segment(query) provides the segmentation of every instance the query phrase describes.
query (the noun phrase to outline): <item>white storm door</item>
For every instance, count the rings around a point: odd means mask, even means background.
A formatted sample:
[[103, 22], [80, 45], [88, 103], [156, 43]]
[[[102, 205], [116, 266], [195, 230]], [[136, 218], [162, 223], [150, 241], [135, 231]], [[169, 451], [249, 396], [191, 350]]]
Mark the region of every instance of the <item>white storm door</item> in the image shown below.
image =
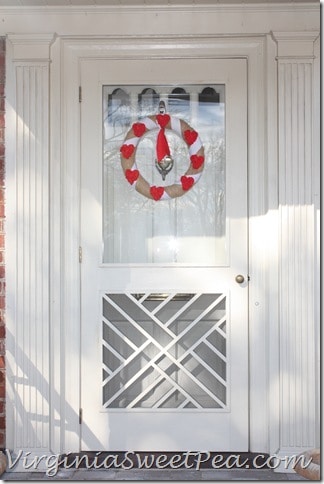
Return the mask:
[[[248, 305], [247, 214], [247, 82], [246, 61], [242, 59], [202, 59], [184, 59], [82, 60], [81, 65], [82, 102], [81, 107], [81, 244], [82, 251], [81, 276], [81, 450], [125, 451], [130, 450], [161, 451], [209, 450], [214, 451], [248, 451]], [[167, 112], [184, 120], [198, 132], [205, 149], [205, 166], [199, 182], [181, 197], [157, 202], [141, 195], [125, 180], [120, 163], [120, 147], [129, 128], [144, 116], [156, 114], [159, 100], [165, 101]], [[154, 150], [158, 130], [152, 131], [140, 141], [137, 150], [137, 166], [151, 185], [167, 185], [185, 171], [190, 156], [179, 136], [166, 129], [175, 166], [164, 182], [154, 165]], [[236, 275], [243, 275], [244, 281], [237, 282]]]

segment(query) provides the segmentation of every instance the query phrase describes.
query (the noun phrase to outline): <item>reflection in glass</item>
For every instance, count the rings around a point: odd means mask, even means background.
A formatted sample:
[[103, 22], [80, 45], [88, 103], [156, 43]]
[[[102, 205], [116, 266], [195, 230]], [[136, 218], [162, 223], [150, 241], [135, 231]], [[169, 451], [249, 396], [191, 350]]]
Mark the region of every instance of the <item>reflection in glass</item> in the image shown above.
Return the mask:
[[107, 120], [109, 125], [114, 126], [124, 126], [126, 127], [130, 125], [130, 97], [123, 89], [117, 88], [112, 93], [108, 95], [108, 118]]
[[203, 124], [210, 125], [214, 125], [220, 122], [219, 116], [220, 112], [216, 107], [219, 103], [220, 95], [214, 89], [210, 87], [205, 87], [199, 94], [198, 98], [198, 102], [199, 122]]
[[[228, 261], [227, 243], [225, 189], [226, 181], [225, 146], [225, 86], [185, 85], [187, 86], [154, 86], [154, 88], [142, 86], [104, 86], [103, 93], [103, 263], [135, 263], [180, 264], [204, 266], [226, 265]], [[167, 112], [187, 121], [199, 134], [205, 148], [205, 167], [201, 178], [194, 188], [177, 199], [157, 202], [148, 199], [137, 193], [133, 186], [129, 185], [125, 179], [120, 164], [120, 147], [131, 124], [144, 116], [157, 114], [160, 99], [165, 102]], [[155, 166], [157, 128], [142, 136], [137, 148], [136, 159], [137, 167], [150, 184], [158, 186], [169, 185], [180, 179], [187, 169], [190, 163], [187, 145], [177, 134], [170, 130], [165, 130], [170, 148], [175, 160], [174, 168], [167, 176], [164, 183]]]
[[168, 97], [169, 101], [169, 110], [170, 115], [178, 116], [187, 121], [190, 117], [190, 94], [187, 93], [185, 89], [177, 87], [177, 88], [173, 89], [171, 93]]
[[157, 113], [158, 111], [158, 107], [160, 99], [160, 97], [156, 92], [154, 89], [149, 88], [145, 88], [138, 96], [138, 98], [139, 116], [142, 117], [147, 116], [153, 113]]

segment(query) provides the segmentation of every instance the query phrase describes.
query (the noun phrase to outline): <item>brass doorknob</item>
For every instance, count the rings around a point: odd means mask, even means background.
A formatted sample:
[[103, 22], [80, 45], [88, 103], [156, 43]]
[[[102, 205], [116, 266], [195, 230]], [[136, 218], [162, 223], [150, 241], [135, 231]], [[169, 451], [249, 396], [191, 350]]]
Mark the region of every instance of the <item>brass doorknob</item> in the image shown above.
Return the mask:
[[235, 281], [240, 284], [242, 284], [244, 281], [244, 276], [239, 274], [239, 276], [238, 274], [235, 278]]

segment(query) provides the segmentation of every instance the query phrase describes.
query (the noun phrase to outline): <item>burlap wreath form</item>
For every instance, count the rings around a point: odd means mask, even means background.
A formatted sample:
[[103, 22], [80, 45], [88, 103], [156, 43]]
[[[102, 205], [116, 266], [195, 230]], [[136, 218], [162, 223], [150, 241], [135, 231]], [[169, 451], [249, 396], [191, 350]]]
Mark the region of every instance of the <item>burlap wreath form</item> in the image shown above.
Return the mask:
[[[181, 135], [172, 129], [172, 117], [166, 114], [162, 115], [155, 115], [149, 116], [143, 120], [133, 124], [132, 128], [127, 132], [121, 150], [121, 164], [126, 178], [131, 185], [135, 184], [135, 188], [137, 192], [150, 199], [159, 200], [163, 197], [164, 192], [171, 198], [179, 197], [183, 195], [197, 182], [204, 167], [204, 148], [200, 140], [197, 132], [187, 123], [180, 118]], [[152, 187], [140, 173], [136, 165], [136, 156], [137, 144], [145, 133], [154, 129], [160, 129], [168, 129], [173, 131], [180, 135], [187, 145], [190, 153], [190, 148], [194, 143], [189, 139], [191, 134], [197, 135], [199, 149], [190, 155], [190, 163], [188, 169], [181, 178], [186, 182], [185, 185], [191, 185], [183, 189], [183, 182], [175, 183], [162, 187]], [[127, 150], [132, 153], [125, 154], [123, 148], [131, 146], [127, 144], [127, 141], [135, 138], [139, 139], [133, 149]], [[149, 120], [154, 123], [154, 127], [150, 125], [149, 127], [145, 124], [145, 120]], [[145, 130], [143, 128], [139, 129], [140, 125], [145, 125]], [[193, 178], [193, 183], [187, 178]]]

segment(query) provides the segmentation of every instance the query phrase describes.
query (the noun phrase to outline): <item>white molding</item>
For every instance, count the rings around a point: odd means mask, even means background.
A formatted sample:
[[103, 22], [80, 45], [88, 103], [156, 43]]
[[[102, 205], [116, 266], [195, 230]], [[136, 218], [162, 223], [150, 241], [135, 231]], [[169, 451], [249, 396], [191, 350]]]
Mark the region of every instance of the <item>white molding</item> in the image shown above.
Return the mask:
[[[314, 314], [315, 322], [315, 335], [319, 335], [321, 330], [321, 307], [320, 303], [321, 299], [321, 236], [321, 206], [320, 202], [321, 184], [321, 124], [321, 83], [321, 57], [320, 53], [321, 45], [321, 40], [318, 36], [314, 44], [314, 52], [315, 56], [313, 69], [313, 80], [314, 84], [313, 89], [313, 114], [314, 118], [313, 129], [313, 174], [314, 218], [315, 222], [314, 259], [315, 268], [314, 287], [315, 310]], [[316, 366], [315, 373], [315, 381], [319, 382], [321, 378], [321, 338], [318, 337], [316, 341], [315, 354], [315, 362]], [[321, 422], [321, 385], [316, 385], [316, 422]], [[316, 443], [316, 448], [320, 448], [321, 437], [320, 435], [321, 429], [319, 424], [316, 429], [316, 433], [315, 437]]]
[[[248, 80], [248, 190], [249, 222], [249, 274], [250, 278], [249, 289], [249, 389], [250, 407], [249, 438], [251, 451], [268, 452], [269, 428], [268, 423], [269, 417], [268, 394], [268, 344], [266, 336], [268, 331], [268, 302], [267, 249], [268, 245], [267, 184], [266, 125], [265, 120], [266, 98], [266, 81], [265, 58], [267, 54], [267, 37], [261, 37], [257, 47], [253, 52], [252, 48], [247, 54], [249, 69]], [[265, 403], [260, 407], [260, 398]]]
[[[268, 307], [266, 303], [269, 290], [267, 277], [264, 273], [267, 263], [268, 252], [260, 246], [260, 234], [266, 225], [267, 189], [265, 146], [264, 132], [265, 86], [264, 58], [265, 37], [240, 37], [202, 36], [182, 39], [176, 43], [178, 49], [174, 50], [174, 39], [160, 37], [155, 39], [141, 38], [105, 38], [62, 39], [62, 72], [64, 77], [62, 102], [63, 116], [62, 132], [63, 136], [62, 167], [63, 195], [66, 205], [64, 212], [64, 225], [61, 230], [67, 235], [63, 245], [65, 274], [69, 274], [69, 279], [61, 281], [63, 285], [62, 292], [70, 304], [61, 310], [64, 320], [66, 341], [69, 346], [66, 364], [68, 369], [65, 399], [66, 404], [76, 417], [78, 407], [76, 377], [79, 373], [79, 362], [76, 356], [80, 334], [79, 319], [79, 289], [76, 285], [72, 286], [69, 281], [77, 279], [79, 268], [74, 257], [79, 241], [79, 235], [74, 224], [78, 218], [79, 148], [79, 106], [76, 96], [79, 84], [79, 59], [91, 58], [96, 59], [124, 58], [129, 56], [139, 58], [199, 57], [203, 55], [208, 58], [231, 57], [248, 58], [248, 78], [254, 81], [250, 83], [248, 96], [249, 150], [250, 208], [252, 215], [250, 226], [251, 238], [250, 260], [252, 268], [250, 294], [250, 303], [253, 308], [250, 315], [251, 361], [253, 366], [251, 370], [254, 381], [250, 396], [251, 406], [250, 419], [252, 423], [250, 436], [251, 450], [268, 452], [268, 440], [269, 418], [267, 406], [260, 406], [259, 401], [268, 401], [268, 368], [266, 359], [268, 342], [266, 336], [269, 329]], [[78, 421], [75, 417], [66, 433], [65, 450], [74, 451], [77, 444]]]
[[319, 37], [319, 31], [305, 32], [290, 32], [271, 32], [274, 38], [278, 45], [278, 51], [277, 56], [278, 60], [283, 59], [287, 61], [290, 59], [310, 59], [310, 62], [314, 57], [314, 44], [315, 40]]
[[50, 156], [50, 193], [49, 197], [50, 203], [49, 211], [50, 221], [50, 282], [50, 319], [52, 323], [50, 329], [50, 344], [55, 350], [50, 354], [51, 402], [50, 422], [51, 428], [51, 451], [58, 453], [62, 448], [61, 436], [66, 422], [68, 423], [68, 418], [62, 404], [65, 392], [64, 385], [64, 363], [63, 324], [61, 314], [62, 297], [60, 283], [60, 274], [64, 274], [64, 267], [62, 259], [62, 235], [57, 228], [61, 226], [62, 214], [61, 159], [61, 71], [60, 67], [61, 46], [60, 39], [58, 37], [51, 47], [51, 66], [50, 89], [51, 94], [50, 103], [50, 117], [51, 133], [49, 150]]
[[314, 42], [317, 37], [314, 33], [304, 33], [296, 44], [299, 48], [304, 41], [304, 48], [300, 48], [300, 58], [296, 61], [296, 52], [290, 38], [296, 39], [296, 35], [276, 35], [279, 51], [291, 54], [291, 59], [278, 60], [279, 184], [279, 237], [282, 255], [279, 262], [280, 354], [280, 434], [279, 453], [286, 455], [286, 450], [294, 454], [316, 447], [316, 387], [317, 383], [316, 362], [316, 308], [319, 303], [314, 297], [316, 276], [316, 260], [314, 236], [316, 232], [316, 222], [314, 202], [314, 166], [318, 170], [318, 160], [314, 160], [313, 143], [319, 135], [314, 129], [314, 81], [313, 66], [309, 59], [301, 59], [305, 54], [314, 55]]
[[[7, 65], [12, 82], [7, 91], [7, 105], [9, 110], [13, 133], [8, 142], [7, 168], [11, 176], [7, 177], [7, 189], [11, 195], [8, 199], [8, 212], [11, 226], [15, 226], [15, 238], [10, 232], [7, 239], [13, 243], [8, 254], [11, 262], [16, 261], [15, 274], [8, 277], [8, 300], [14, 302], [14, 308], [9, 309], [9, 318], [8, 329], [13, 339], [8, 339], [8, 372], [12, 376], [10, 380], [13, 390], [8, 393], [8, 407], [13, 409], [14, 421], [14, 429], [9, 430], [9, 442], [15, 449], [48, 450], [50, 445], [49, 418], [50, 397], [49, 360], [49, 203], [48, 197], [49, 181], [49, 63], [43, 62], [43, 38], [29, 43], [29, 56], [27, 47], [24, 52], [24, 64], [17, 63], [17, 45], [21, 45], [22, 39], [17, 43], [15, 36], [10, 36], [7, 43], [9, 59]], [[47, 49], [50, 42], [49, 36], [46, 41]], [[35, 50], [38, 54], [35, 63]]]
[[[15, 160], [16, 139], [15, 124], [16, 126], [15, 97], [16, 93], [15, 86], [15, 72], [11, 65], [12, 49], [11, 44], [7, 42], [6, 49], [6, 80], [7, 84], [6, 93], [6, 125], [13, 129], [7, 129], [6, 136], [6, 184], [7, 188], [6, 195], [6, 262], [12, 269], [6, 273], [6, 419], [7, 423], [6, 430], [6, 444], [7, 448], [13, 449], [15, 444], [15, 391], [17, 370], [15, 341], [16, 335], [16, 325], [17, 313], [16, 308], [17, 300], [16, 287], [17, 271], [16, 248], [17, 242], [16, 219], [16, 167], [14, 162], [8, 160]], [[13, 425], [9, 425], [8, 422], [13, 422]]]
[[13, 47], [12, 52], [12, 61], [16, 63], [24, 63], [43, 64], [47, 65], [50, 60], [50, 47], [55, 37], [53, 34], [8, 34], [7, 38]]
[[[190, 4], [171, 4], [173, 3], [151, 5], [147, 3], [140, 5], [129, 4], [105, 5], [79, 6], [75, 5], [59, 6], [8, 6], [0, 7], [0, 11], [1, 15], [21, 15], [22, 11], [28, 15], [52, 14], [68, 16], [78, 14], [94, 14], [98, 15], [114, 13], [122, 14], [126, 15], [144, 11], [150, 13], [165, 12], [170, 13], [174, 12], [205, 13], [215, 12], [220, 13], [261, 13], [270, 11], [275, 13], [286, 12], [290, 12], [292, 8], [291, 2], [277, 2], [269, 3], [245, 2], [229, 3], [225, 4], [221, 2], [215, 3], [213, 0], [209, 2]], [[294, 13], [303, 12], [317, 12], [319, 8], [318, 2], [295, 2], [293, 6]]]
[[212, 35], [244, 35], [249, 34], [255, 36], [268, 34], [272, 30], [276, 32], [292, 29], [301, 31], [320, 30], [320, 3], [309, 4], [289, 3], [264, 4], [262, 5], [239, 2], [225, 6], [215, 2], [205, 5], [198, 2], [192, 5], [171, 5], [168, 1], [162, 5], [134, 5], [96, 6], [88, 7], [84, 6], [46, 7], [32, 7], [0, 8], [1, 18], [1, 31], [5, 34], [32, 34], [40, 31], [40, 26], [48, 32], [56, 32], [58, 36], [80, 36], [122, 34], [133, 36], [161, 34], [166, 38], [176, 34], [183, 35], [191, 35], [199, 37], [204, 33], [208, 33]]
[[80, 428], [79, 419], [80, 397], [80, 268], [78, 257], [79, 247], [80, 173], [80, 104], [78, 100], [79, 84], [80, 84], [77, 51], [66, 49], [65, 43], [61, 41], [60, 49], [59, 66], [54, 66], [60, 71], [60, 96], [54, 94], [53, 99], [54, 103], [58, 102], [60, 110], [60, 125], [57, 130], [61, 145], [59, 165], [60, 177], [56, 176], [52, 190], [60, 189], [60, 205], [61, 215], [54, 214], [53, 224], [60, 233], [60, 270], [57, 274], [53, 274], [53, 285], [60, 288], [60, 307], [61, 329], [60, 340], [62, 345], [61, 362], [61, 399], [60, 412], [65, 423], [60, 430], [60, 443], [62, 451], [75, 452], [80, 450]]
[[279, 365], [279, 353], [278, 346], [280, 326], [278, 300], [279, 296], [278, 279], [279, 251], [278, 216], [278, 136], [277, 121], [278, 117], [277, 104], [277, 80], [276, 45], [270, 34], [267, 37], [267, 106], [266, 110], [267, 116], [267, 155], [268, 159], [267, 166], [268, 183], [267, 240], [268, 254], [267, 258], [268, 264], [267, 272], [269, 277], [268, 284], [269, 289], [267, 298], [269, 315], [268, 337], [269, 339], [268, 352], [268, 356], [269, 373], [267, 382], [269, 395], [269, 451], [271, 455], [277, 449], [279, 444], [280, 419], [279, 406], [279, 387], [278, 383]]

